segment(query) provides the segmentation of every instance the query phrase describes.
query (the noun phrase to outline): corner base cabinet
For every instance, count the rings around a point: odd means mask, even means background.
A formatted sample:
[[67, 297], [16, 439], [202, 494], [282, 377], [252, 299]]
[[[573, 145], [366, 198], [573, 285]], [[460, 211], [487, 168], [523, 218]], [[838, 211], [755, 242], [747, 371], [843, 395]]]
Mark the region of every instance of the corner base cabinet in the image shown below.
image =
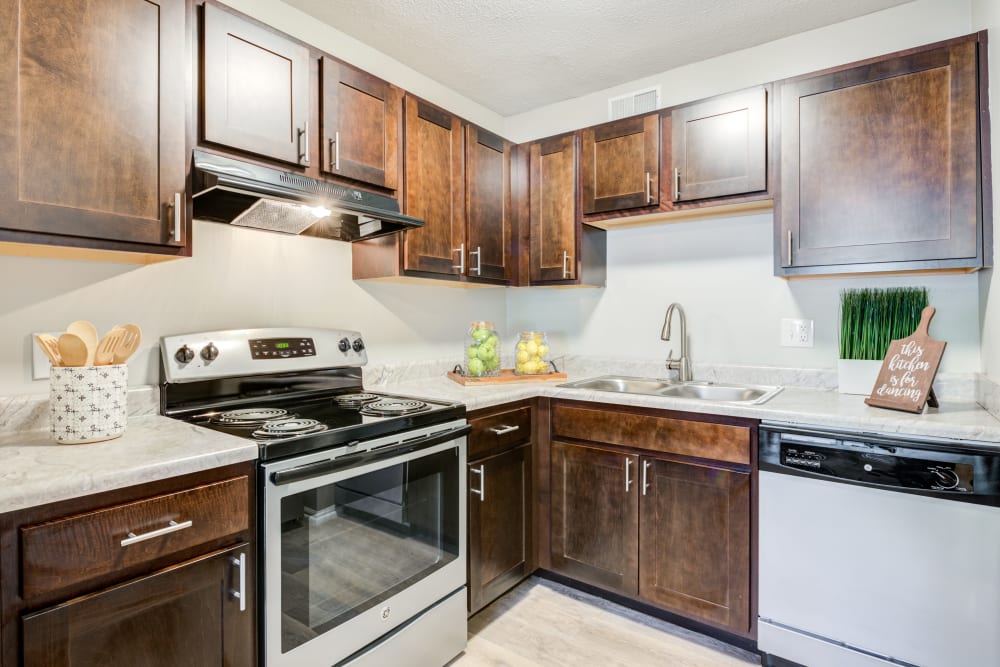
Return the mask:
[[757, 425], [746, 420], [698, 417], [661, 411], [598, 407], [592, 404], [558, 401], [551, 406], [551, 569], [560, 574], [744, 637], [753, 637], [751, 522], [753, 505], [751, 463]]
[[253, 502], [254, 470], [250, 462], [0, 515], [0, 601], [2, 605], [2, 648], [0, 666], [59, 667], [106, 665], [187, 665], [252, 666], [256, 664], [256, 614], [254, 600]]

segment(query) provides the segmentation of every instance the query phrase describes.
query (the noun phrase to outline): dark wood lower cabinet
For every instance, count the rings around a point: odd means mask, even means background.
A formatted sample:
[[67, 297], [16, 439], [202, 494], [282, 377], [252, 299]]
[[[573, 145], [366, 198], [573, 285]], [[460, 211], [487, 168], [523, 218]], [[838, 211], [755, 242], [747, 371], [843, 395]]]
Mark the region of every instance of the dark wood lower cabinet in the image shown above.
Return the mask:
[[572, 578], [630, 596], [636, 595], [638, 587], [638, 536], [639, 514], [638, 487], [635, 483], [639, 457], [609, 449], [553, 441], [551, 449], [551, 565], [553, 570]]
[[532, 571], [531, 506], [531, 445], [529, 443], [469, 464], [469, 613], [474, 613], [528, 576]]
[[23, 618], [23, 658], [25, 667], [124, 665], [135, 667], [170, 665], [253, 665], [255, 657], [254, 614], [252, 607], [240, 611], [240, 600], [232, 595], [240, 586], [239, 556], [249, 557], [249, 545], [243, 545], [191, 560], [177, 566], [28, 615]]
[[640, 505], [639, 560], [639, 597], [687, 616], [741, 632], [749, 632], [750, 534], [750, 474], [715, 467], [642, 458], [643, 486]]

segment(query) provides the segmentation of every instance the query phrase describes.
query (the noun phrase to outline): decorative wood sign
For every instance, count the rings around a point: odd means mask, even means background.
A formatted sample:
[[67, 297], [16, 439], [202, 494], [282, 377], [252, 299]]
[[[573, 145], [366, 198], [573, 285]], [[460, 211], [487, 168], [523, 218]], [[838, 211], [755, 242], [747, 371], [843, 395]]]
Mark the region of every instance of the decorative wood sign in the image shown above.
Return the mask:
[[871, 396], [864, 401], [867, 405], [916, 413], [922, 413], [925, 403], [935, 407], [939, 406], [932, 387], [947, 342], [931, 339], [928, 332], [930, 322], [936, 311], [934, 307], [928, 306], [922, 311], [921, 319], [916, 331], [907, 338], [891, 341]]

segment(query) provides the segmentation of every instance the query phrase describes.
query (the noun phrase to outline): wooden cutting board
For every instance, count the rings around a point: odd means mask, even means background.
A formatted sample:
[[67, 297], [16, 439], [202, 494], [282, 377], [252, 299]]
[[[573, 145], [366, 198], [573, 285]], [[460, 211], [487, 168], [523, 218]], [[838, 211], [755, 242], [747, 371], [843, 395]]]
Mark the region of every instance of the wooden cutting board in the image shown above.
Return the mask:
[[916, 331], [908, 337], [891, 342], [870, 398], [865, 398], [865, 403], [872, 406], [917, 413], [922, 412], [926, 402], [934, 408], [938, 405], [932, 386], [947, 342], [932, 339], [928, 332], [930, 322], [936, 312], [934, 307], [928, 306], [922, 312], [921, 319]]

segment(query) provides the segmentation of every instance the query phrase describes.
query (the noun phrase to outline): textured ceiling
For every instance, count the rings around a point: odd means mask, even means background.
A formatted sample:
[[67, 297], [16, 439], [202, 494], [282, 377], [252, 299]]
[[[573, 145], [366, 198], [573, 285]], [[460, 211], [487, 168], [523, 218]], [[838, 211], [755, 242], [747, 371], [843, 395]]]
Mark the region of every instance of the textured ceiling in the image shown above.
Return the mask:
[[505, 117], [702, 60], [900, 4], [910, 0], [497, 0], [493, 2], [462, 0], [285, 0], [291, 4]]

